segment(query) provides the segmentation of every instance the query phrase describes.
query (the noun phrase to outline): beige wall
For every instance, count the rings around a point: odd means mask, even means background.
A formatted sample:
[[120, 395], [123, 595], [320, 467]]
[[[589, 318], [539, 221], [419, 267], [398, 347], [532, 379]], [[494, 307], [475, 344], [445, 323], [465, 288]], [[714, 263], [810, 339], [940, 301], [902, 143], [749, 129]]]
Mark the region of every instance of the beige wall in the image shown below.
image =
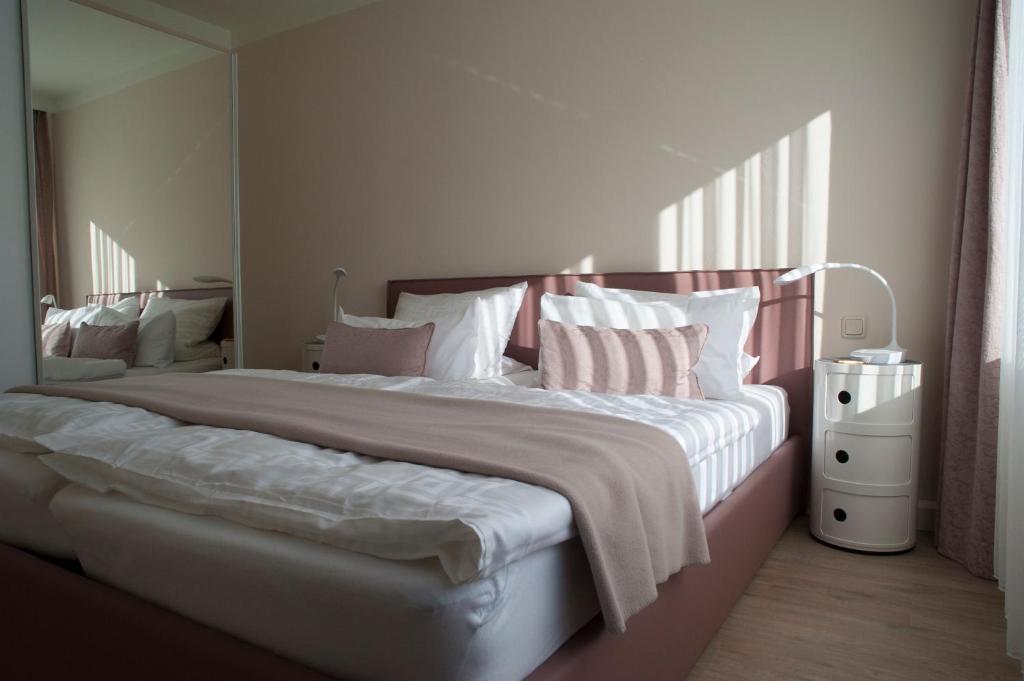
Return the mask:
[[232, 275], [229, 57], [217, 56], [54, 115], [54, 151], [57, 193], [61, 304], [68, 307], [84, 304], [85, 295], [93, 292], [192, 287], [195, 274]]
[[[828, 257], [876, 266], [890, 279], [901, 306], [901, 341], [926, 367], [923, 498], [933, 497], [941, 379], [947, 263], [973, 4], [970, 0], [643, 0], [384, 0], [370, 6], [247, 46], [239, 52], [242, 258], [247, 365], [298, 368], [302, 340], [323, 331], [329, 314], [330, 270], [338, 263], [349, 268], [341, 303], [353, 313], [381, 313], [387, 278], [467, 275], [796, 265]], [[828, 274], [820, 333], [823, 353], [887, 343], [886, 297], [873, 281], [857, 273]], [[851, 342], [838, 336], [841, 316], [867, 314], [869, 338]]]

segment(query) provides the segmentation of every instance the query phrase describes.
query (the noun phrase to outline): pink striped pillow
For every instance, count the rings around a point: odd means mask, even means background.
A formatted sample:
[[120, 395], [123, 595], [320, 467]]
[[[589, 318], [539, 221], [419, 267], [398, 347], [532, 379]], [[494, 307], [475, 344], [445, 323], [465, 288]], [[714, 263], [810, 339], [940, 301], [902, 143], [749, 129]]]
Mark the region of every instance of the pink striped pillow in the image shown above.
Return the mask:
[[576, 390], [614, 394], [644, 394], [704, 400], [704, 396], [693, 368], [697, 363], [709, 333], [709, 326], [702, 324], [673, 328], [638, 330], [616, 329], [566, 324], [542, 319], [539, 323], [542, 387], [554, 390]]
[[409, 328], [367, 328], [351, 326], [341, 322], [331, 322], [328, 329], [320, 362], [320, 373], [355, 374], [372, 374], [386, 376], [423, 376], [426, 365], [427, 350], [436, 325], [432, 322]]

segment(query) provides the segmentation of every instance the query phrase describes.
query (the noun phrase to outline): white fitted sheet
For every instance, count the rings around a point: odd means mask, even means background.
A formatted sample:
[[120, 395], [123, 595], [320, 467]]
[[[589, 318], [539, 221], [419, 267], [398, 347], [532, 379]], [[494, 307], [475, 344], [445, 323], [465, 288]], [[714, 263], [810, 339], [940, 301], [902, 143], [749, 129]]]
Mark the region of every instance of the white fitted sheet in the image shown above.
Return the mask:
[[0, 449], [0, 542], [30, 550], [47, 556], [69, 560], [76, 556], [68, 536], [50, 512], [49, 505], [54, 495], [68, 484], [66, 480], [38, 461], [38, 455]]
[[[521, 680], [599, 611], [590, 571], [578, 538], [539, 549], [483, 578], [454, 585], [435, 559], [389, 560], [210, 517], [186, 514], [140, 503], [115, 493], [101, 494], [73, 484], [55, 496], [51, 509], [80, 548], [79, 559], [88, 574], [185, 615], [333, 675], [352, 680], [415, 681]], [[768, 386], [746, 386], [743, 399], [761, 416], [749, 434], [690, 462], [705, 513], [738, 486], [785, 439], [788, 408], [783, 390]]]

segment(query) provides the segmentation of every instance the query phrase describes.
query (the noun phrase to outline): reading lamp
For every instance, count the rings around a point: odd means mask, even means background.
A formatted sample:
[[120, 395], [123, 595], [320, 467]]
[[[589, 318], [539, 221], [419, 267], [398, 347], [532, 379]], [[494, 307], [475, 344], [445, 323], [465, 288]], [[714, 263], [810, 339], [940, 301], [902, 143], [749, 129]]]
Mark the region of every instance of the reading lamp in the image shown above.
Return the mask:
[[333, 321], [338, 321], [338, 304], [337, 291], [341, 279], [348, 275], [345, 267], [338, 266], [333, 270], [334, 278], [334, 282], [332, 290], [333, 303], [332, 312], [332, 317]]
[[851, 352], [851, 356], [861, 360], [868, 364], [898, 364], [902, 362], [905, 350], [897, 344], [897, 307], [893, 291], [885, 279], [876, 271], [863, 265], [852, 263], [833, 263], [828, 262], [801, 266], [791, 270], [780, 276], [775, 281], [775, 285], [787, 285], [823, 270], [836, 269], [853, 269], [863, 271], [875, 277], [885, 288], [891, 301], [892, 317], [892, 334], [890, 343], [883, 348], [859, 349]]

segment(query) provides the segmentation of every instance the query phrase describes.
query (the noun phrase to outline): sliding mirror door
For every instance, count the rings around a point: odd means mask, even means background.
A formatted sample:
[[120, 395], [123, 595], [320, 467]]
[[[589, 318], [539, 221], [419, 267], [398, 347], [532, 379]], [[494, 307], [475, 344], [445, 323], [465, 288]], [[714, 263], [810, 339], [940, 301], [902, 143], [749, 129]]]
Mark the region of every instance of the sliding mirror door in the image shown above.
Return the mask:
[[[31, 109], [37, 285], [41, 316], [42, 380], [80, 380], [121, 374], [210, 370], [234, 365], [234, 210], [232, 58], [227, 52], [133, 20], [130, 2], [118, 2], [116, 13], [99, 3], [64, 0], [25, 0]], [[119, 326], [117, 330], [98, 332], [102, 326]]]

